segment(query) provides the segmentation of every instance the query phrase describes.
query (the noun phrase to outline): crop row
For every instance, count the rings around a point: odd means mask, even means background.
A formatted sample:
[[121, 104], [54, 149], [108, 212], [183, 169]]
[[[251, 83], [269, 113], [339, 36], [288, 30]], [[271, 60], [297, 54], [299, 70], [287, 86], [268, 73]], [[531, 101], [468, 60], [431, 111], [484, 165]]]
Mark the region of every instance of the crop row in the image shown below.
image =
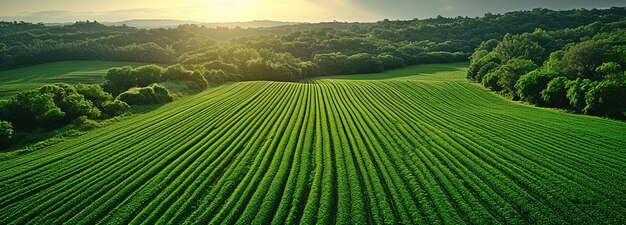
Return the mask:
[[528, 107], [505, 101], [470, 84], [452, 81], [417, 81], [387, 80], [369, 81], [320, 79], [302, 83], [268, 82], [247, 82], [225, 85], [164, 106], [156, 110], [43, 149], [0, 162], [0, 224], [52, 223], [95, 224], [298, 224], [434, 224], [618, 223], [625, 220], [626, 200], [626, 169], [626, 125], [613, 121]]

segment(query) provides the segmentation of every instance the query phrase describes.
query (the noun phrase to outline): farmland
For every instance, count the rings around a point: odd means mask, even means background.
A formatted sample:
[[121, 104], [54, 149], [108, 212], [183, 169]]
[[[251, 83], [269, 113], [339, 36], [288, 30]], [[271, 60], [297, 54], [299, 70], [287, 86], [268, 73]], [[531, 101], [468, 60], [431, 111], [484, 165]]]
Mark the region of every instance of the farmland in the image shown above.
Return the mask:
[[253, 81], [225, 84], [163, 106], [157, 109], [42, 149], [2, 160], [0, 165], [0, 224], [96, 224], [231, 224], [304, 223], [375, 224], [394, 223], [417, 224], [490, 224], [499, 223], [522, 224], [573, 224], [622, 223], [626, 218], [626, 187], [626, 123], [602, 118], [571, 114], [556, 110], [537, 108], [507, 100], [465, 80], [467, 63], [413, 66], [384, 73], [316, 78], [300, 82]]
[[4, 98], [23, 90], [34, 89], [46, 84], [62, 82], [63, 83], [71, 83], [98, 84], [104, 81], [104, 76], [111, 67], [128, 65], [135, 66], [145, 65], [145, 63], [115, 62], [99, 61], [64, 61], [62, 62], [57, 62], [25, 67], [9, 70], [0, 71], [0, 98]]

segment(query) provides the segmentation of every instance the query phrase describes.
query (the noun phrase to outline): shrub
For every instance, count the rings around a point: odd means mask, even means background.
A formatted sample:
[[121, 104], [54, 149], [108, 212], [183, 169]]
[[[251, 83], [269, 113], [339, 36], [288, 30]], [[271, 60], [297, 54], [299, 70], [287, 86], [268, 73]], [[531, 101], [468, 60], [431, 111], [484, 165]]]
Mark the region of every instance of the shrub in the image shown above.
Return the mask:
[[105, 81], [103, 86], [106, 91], [116, 95], [127, 90], [134, 85], [129, 78], [133, 70], [133, 68], [129, 66], [123, 67], [117, 67], [109, 69], [105, 77]]
[[376, 73], [384, 71], [384, 66], [382, 62], [378, 59], [370, 54], [364, 53], [359, 53], [354, 55], [349, 56], [347, 61], [350, 74], [351, 73]]
[[102, 110], [105, 114], [111, 116], [111, 117], [121, 115], [128, 111], [130, 107], [127, 103], [122, 101], [118, 99], [104, 103]]
[[198, 71], [194, 71], [186, 70], [181, 64], [176, 64], [165, 69], [161, 77], [161, 81], [191, 81], [195, 83], [204, 90], [207, 86], [208, 88], [208, 83], [202, 74]]
[[53, 97], [54, 95], [50, 93], [45, 93], [43, 94], [35, 90], [30, 90], [28, 91], [19, 92], [10, 99], [0, 104], [0, 119], [11, 122], [14, 127], [18, 129], [29, 130], [39, 127], [52, 127], [62, 123], [61, 120], [65, 118], [65, 114], [60, 108], [56, 106]]
[[148, 103], [147, 99], [141, 94], [139, 92], [136, 87], [127, 91], [122, 93], [118, 96], [116, 100], [124, 101], [125, 102], [130, 105], [137, 105], [150, 104], [152, 103]]
[[74, 86], [67, 84], [59, 83], [61, 84], [46, 85], [39, 88], [39, 92], [42, 94], [51, 93], [54, 100], [54, 104], [60, 108], [62, 112], [66, 114], [65, 118], [66, 122], [68, 122], [81, 116], [86, 116], [91, 119], [96, 118], [100, 116], [100, 110], [94, 106], [92, 102], [86, 99], [83, 95], [79, 94]]
[[76, 92], [84, 96], [85, 99], [90, 101], [94, 104], [93, 105], [101, 109], [102, 109], [104, 104], [108, 102], [113, 100], [113, 96], [109, 93], [105, 92], [101, 86], [100, 85], [92, 84], [80, 84], [80, 83], [73, 86], [76, 88]]
[[130, 75], [130, 80], [134, 85], [132, 86], [138, 86], [142, 87], [161, 81], [161, 74], [163, 70], [163, 68], [155, 65], [145, 65], [147, 66], [142, 66], [134, 69]]
[[118, 100], [125, 102], [130, 105], [160, 104], [169, 102], [173, 101], [173, 97], [170, 95], [168, 90], [162, 86], [157, 84], [154, 84], [147, 87], [139, 88], [133, 88], [119, 95], [117, 99]]
[[152, 88], [155, 98], [154, 98], [156, 103], [164, 103], [171, 102], [173, 101], [173, 97], [169, 94], [169, 92], [166, 88], [162, 86], [157, 84], [154, 84], [148, 88]]

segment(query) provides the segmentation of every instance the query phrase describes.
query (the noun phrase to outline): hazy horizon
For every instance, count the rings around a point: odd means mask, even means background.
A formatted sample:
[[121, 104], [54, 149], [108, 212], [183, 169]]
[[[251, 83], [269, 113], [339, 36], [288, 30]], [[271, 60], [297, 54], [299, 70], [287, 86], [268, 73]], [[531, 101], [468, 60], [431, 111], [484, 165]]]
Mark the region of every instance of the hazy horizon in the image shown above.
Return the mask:
[[622, 7], [626, 5], [626, 0], [600, 0], [594, 1], [572, 0], [531, 0], [522, 2], [516, 1], [481, 0], [468, 1], [458, 0], [438, 0], [434, 1], [418, 0], [390, 0], [386, 1], [366, 0], [340, 0], [336, 1], [324, 0], [313, 1], [309, 0], [213, 0], [209, 1], [191, 0], [181, 0], [174, 3], [162, 0], [153, 1], [143, 0], [128, 1], [112, 0], [105, 2], [90, 0], [85, 0], [80, 3], [68, 0], [62, 0], [53, 2], [38, 0], [26, 0], [18, 2], [10, 2], [1, 0], [0, 5], [0, 20], [54, 23], [94, 20], [106, 22], [116, 22], [137, 19], [141, 20], [148, 19], [183, 20], [202, 22], [241, 22], [259, 20], [264, 20], [298, 22], [320, 22], [333, 21], [368, 22], [386, 19], [397, 20], [395, 19], [432, 18], [440, 15], [446, 17], [467, 16], [472, 17], [481, 16], [487, 13], [500, 13], [537, 8], [545, 8], [557, 10], [580, 8], [607, 8], [615, 6]]

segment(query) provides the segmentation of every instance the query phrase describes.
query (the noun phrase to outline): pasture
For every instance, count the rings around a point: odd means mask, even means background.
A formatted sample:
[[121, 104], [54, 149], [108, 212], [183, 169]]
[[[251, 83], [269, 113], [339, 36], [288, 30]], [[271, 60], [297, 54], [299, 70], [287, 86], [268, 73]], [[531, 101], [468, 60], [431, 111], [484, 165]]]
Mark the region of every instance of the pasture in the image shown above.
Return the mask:
[[5, 98], [20, 91], [31, 89], [35, 89], [41, 86], [52, 83], [67, 83], [74, 84], [78, 83], [91, 84], [98, 84], [104, 81], [104, 76], [107, 72], [109, 68], [129, 65], [134, 67], [144, 65], [146, 63], [115, 62], [103, 61], [64, 61], [31, 66], [8, 70], [0, 71], [0, 98]]

